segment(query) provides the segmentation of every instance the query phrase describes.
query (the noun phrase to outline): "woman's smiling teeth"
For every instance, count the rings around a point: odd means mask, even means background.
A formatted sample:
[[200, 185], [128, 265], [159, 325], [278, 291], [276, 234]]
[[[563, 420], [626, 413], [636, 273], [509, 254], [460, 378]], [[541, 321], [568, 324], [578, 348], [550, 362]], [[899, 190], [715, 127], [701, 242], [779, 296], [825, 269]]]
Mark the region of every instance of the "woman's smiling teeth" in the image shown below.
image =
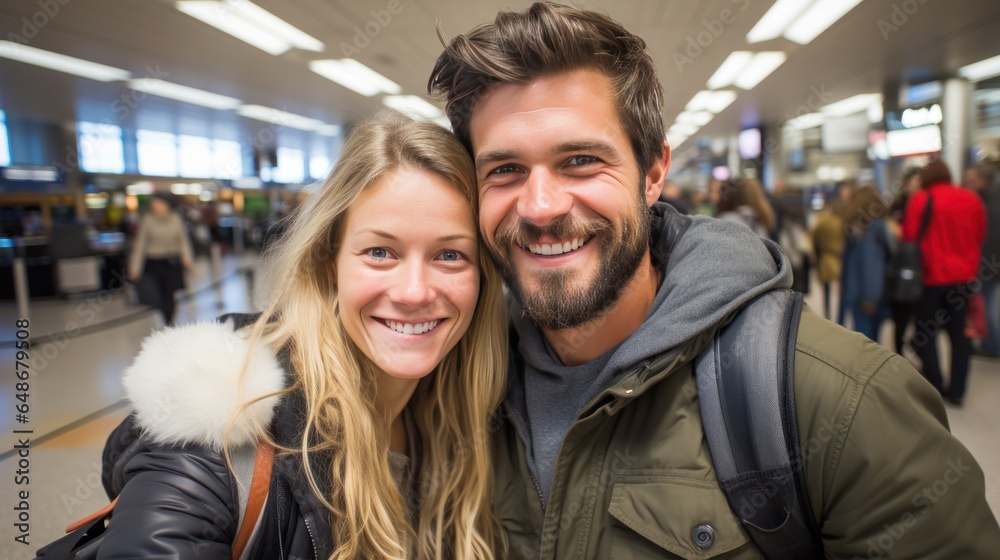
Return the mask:
[[404, 334], [411, 334], [416, 335], [423, 334], [435, 328], [440, 322], [440, 320], [436, 320], [422, 323], [405, 323], [389, 320], [383, 320], [387, 326], [397, 332]]
[[553, 244], [540, 244], [536, 243], [527, 245], [527, 249], [534, 254], [547, 256], [552, 255], [558, 255], [576, 250], [583, 246], [587, 242], [582, 238], [576, 238], [571, 241], [568, 241], [561, 244], [557, 243]]

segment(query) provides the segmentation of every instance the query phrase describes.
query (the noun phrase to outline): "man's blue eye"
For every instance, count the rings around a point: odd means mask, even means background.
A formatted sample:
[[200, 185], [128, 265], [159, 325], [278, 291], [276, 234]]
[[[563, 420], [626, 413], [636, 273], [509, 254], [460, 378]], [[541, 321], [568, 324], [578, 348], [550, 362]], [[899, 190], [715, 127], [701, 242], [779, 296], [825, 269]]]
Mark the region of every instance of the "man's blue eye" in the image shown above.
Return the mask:
[[596, 157], [590, 156], [575, 156], [570, 159], [571, 165], [584, 165], [592, 163], [598, 160]]

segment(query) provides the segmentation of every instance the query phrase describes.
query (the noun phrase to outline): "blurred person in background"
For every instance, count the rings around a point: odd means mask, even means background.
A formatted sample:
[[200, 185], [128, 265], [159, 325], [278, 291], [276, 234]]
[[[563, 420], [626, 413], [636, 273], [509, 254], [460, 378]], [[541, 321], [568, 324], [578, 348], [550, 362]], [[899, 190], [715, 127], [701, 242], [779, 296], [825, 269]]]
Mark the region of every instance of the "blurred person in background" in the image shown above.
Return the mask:
[[[981, 256], [985, 263], [992, 263], [1000, 258], [1000, 188], [995, 184], [996, 171], [990, 164], [983, 162], [966, 170], [964, 175], [963, 186], [980, 195], [986, 209], [986, 236], [981, 249]], [[997, 287], [1000, 283], [999, 272], [989, 265], [981, 267], [982, 292], [984, 299], [987, 331], [978, 348], [974, 350], [974, 354], [995, 358], [1000, 357], [1000, 311], [997, 307]]]
[[665, 181], [658, 200], [666, 203], [672, 206], [681, 213], [689, 215], [693, 213], [694, 208], [690, 202], [686, 200], [679, 186], [671, 181]]
[[[920, 168], [912, 167], [905, 171], [900, 183], [900, 187], [897, 191], [889, 210], [890, 219], [887, 223], [890, 229], [892, 239], [902, 239], [902, 227], [906, 207], [909, 200], [921, 187]], [[894, 349], [898, 354], [902, 355], [906, 345], [905, 334], [913, 318], [914, 303], [906, 301], [890, 301], [889, 306], [894, 328]]]
[[[836, 201], [834, 207], [843, 222], [844, 214], [851, 204], [854, 194], [857, 190], [857, 185], [852, 181], [845, 181], [837, 186], [835, 190]], [[837, 315], [836, 322], [842, 326], [846, 326], [846, 318], [848, 309], [845, 303], [842, 281], [839, 285], [840, 290], [839, 294]], [[846, 243], [846, 230], [842, 234]], [[843, 275], [843, 271], [841, 267], [841, 276]]]
[[[906, 207], [903, 224], [903, 239], [908, 242], [916, 242], [926, 205], [931, 204], [929, 223], [920, 243], [923, 266], [924, 295], [915, 307], [916, 329], [912, 342], [922, 362], [922, 375], [952, 404], [961, 406], [966, 391], [971, 345], [965, 333], [966, 312], [971, 291], [967, 285], [978, 277], [982, 243], [986, 236], [986, 210], [978, 195], [952, 184], [951, 172], [943, 161], [934, 160], [921, 170], [921, 189], [912, 196]], [[951, 367], [948, 388], [944, 387], [938, 356], [936, 337], [941, 328], [947, 332], [951, 345]]]
[[717, 208], [722, 198], [722, 192], [723, 182], [717, 179], [713, 178], [708, 182], [706, 207], [709, 211], [705, 214], [713, 217], [717, 215]]
[[150, 211], [141, 219], [128, 264], [128, 277], [135, 282], [139, 302], [159, 310], [166, 325], [173, 325], [175, 313], [175, 292], [185, 289], [185, 272], [191, 270], [193, 262], [191, 246], [182, 217], [175, 211], [173, 201], [167, 194], [157, 193], [150, 196]]
[[824, 318], [831, 319], [831, 303], [832, 295], [831, 291], [834, 283], [839, 283], [841, 276], [842, 262], [846, 239], [843, 219], [841, 215], [843, 211], [837, 197], [829, 197], [829, 202], [817, 216], [810, 234], [814, 256], [817, 268], [817, 277], [822, 286]]
[[887, 209], [879, 194], [873, 187], [865, 186], [855, 192], [849, 205], [844, 212], [843, 222], [846, 241], [843, 254], [842, 275], [842, 303], [851, 313], [854, 330], [877, 342], [881, 324], [888, 314], [888, 308], [884, 301], [884, 289], [886, 274], [886, 265], [889, 258], [889, 234], [884, 217]]
[[716, 218], [740, 222], [748, 226], [761, 238], [770, 239], [770, 233], [774, 226], [775, 220], [773, 210], [760, 183], [752, 179], [729, 179], [721, 184], [719, 191], [719, 200], [716, 205]]

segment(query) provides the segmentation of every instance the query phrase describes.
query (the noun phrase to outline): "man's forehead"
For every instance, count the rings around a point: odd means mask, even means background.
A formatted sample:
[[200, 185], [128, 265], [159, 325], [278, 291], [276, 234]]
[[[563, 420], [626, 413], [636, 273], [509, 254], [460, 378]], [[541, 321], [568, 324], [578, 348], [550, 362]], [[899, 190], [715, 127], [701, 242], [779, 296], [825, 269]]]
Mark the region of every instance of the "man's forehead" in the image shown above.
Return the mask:
[[481, 94], [472, 111], [469, 123], [470, 138], [476, 153], [482, 149], [482, 143], [490, 136], [507, 132], [506, 127], [529, 127], [538, 122], [556, 123], [561, 120], [571, 122], [575, 115], [600, 116], [617, 120], [613, 90], [610, 81], [600, 71], [591, 69], [581, 69], [572, 71], [543, 76], [526, 83], [496, 84]]

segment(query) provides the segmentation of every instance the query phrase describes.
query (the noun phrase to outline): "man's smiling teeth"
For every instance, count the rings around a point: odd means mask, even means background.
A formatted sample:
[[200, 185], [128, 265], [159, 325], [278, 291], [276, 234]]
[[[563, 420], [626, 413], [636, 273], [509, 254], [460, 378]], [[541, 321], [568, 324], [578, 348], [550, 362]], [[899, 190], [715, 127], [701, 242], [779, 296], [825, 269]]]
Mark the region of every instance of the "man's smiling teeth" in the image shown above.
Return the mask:
[[571, 241], [568, 241], [561, 244], [529, 244], [527, 248], [532, 253], [540, 255], [558, 255], [578, 249], [585, 244], [584, 238], [576, 238]]
[[415, 324], [398, 322], [390, 320], [384, 320], [385, 324], [397, 332], [404, 334], [423, 334], [433, 329], [439, 324], [439, 320]]

